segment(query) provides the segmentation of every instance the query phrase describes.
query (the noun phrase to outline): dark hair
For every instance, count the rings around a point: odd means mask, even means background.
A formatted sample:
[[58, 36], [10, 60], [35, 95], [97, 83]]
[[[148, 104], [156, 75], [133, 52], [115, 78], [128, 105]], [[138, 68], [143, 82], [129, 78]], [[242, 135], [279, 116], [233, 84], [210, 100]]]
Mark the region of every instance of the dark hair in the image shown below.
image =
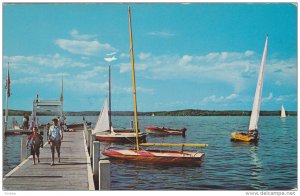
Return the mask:
[[57, 118], [53, 118], [52, 121], [54, 122], [58, 122], [58, 119]]

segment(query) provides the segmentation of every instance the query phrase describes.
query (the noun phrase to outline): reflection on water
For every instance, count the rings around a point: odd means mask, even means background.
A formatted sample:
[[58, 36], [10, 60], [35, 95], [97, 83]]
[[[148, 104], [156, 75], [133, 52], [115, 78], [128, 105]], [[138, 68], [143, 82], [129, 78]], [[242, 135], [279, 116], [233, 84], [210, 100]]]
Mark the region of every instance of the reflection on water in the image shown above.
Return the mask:
[[[230, 135], [234, 129], [246, 127], [249, 122], [249, 117], [244, 116], [230, 117], [226, 116], [222, 117], [161, 117], [157, 116], [153, 117], [147, 117], [141, 116], [140, 128], [143, 132], [143, 127], [148, 125], [165, 126], [177, 128], [187, 127], [186, 138], [176, 136], [164, 137], [157, 137], [147, 136], [147, 142], [190, 143], [207, 143], [210, 145], [205, 148], [191, 148], [205, 153], [205, 157], [200, 167], [182, 167], [171, 165], [135, 164], [135, 163], [112, 161], [111, 170], [112, 189], [115, 190], [289, 190], [297, 187], [297, 117], [290, 116], [284, 119], [277, 117], [261, 117], [259, 123], [260, 139], [257, 144], [242, 143], [230, 142]], [[8, 136], [4, 141], [4, 151], [3, 166], [4, 174], [8, 172], [18, 164], [20, 159], [20, 136]], [[121, 127], [128, 128], [133, 117], [121, 116], [123, 117], [113, 116], [112, 119], [114, 127]], [[103, 143], [99, 146], [101, 150], [111, 146], [123, 148], [123, 145]], [[77, 123], [82, 121], [82, 117], [70, 117], [67, 118], [68, 123]], [[86, 120], [95, 124], [97, 116], [87, 116]], [[41, 122], [47, 122], [52, 117], [40, 117]], [[126, 144], [125, 147], [135, 148], [134, 144]], [[101, 154], [101, 159], [108, 158]], [[16, 117], [17, 121], [22, 117]]]
[[251, 159], [251, 165], [249, 169], [250, 169], [251, 173], [251, 182], [252, 182], [251, 186], [255, 189], [260, 189], [261, 180], [261, 176], [262, 164], [259, 158], [258, 153], [257, 151], [259, 150], [257, 146], [252, 146], [249, 151]]

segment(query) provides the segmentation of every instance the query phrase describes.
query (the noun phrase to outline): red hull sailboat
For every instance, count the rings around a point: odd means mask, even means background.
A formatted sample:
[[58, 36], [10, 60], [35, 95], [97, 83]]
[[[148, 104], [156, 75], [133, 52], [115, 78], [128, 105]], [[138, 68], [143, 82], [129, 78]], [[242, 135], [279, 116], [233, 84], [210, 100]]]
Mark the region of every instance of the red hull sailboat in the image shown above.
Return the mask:
[[157, 150], [145, 150], [127, 149], [123, 150], [112, 148], [108, 148], [102, 153], [105, 155], [110, 157], [114, 159], [122, 159], [127, 161], [144, 162], [150, 163], [171, 164], [175, 164], [173, 165], [182, 164], [187, 166], [192, 165], [200, 165], [202, 160], [204, 156], [204, 153], [202, 153], [191, 151], [179, 151]]
[[145, 128], [144, 126], [144, 130], [151, 134], [169, 135], [183, 135], [181, 136], [185, 137], [185, 133], [187, 130], [186, 128], [180, 129], [171, 128], [167, 127], [150, 126], [146, 126]]
[[[138, 125], [137, 110], [136, 87], [135, 81], [134, 60], [132, 38], [131, 17], [130, 12], [130, 7], [128, 7], [128, 13], [130, 40], [130, 52], [132, 68], [132, 87], [133, 91], [134, 113], [134, 121], [136, 136], [136, 149], [124, 149], [108, 148], [103, 151], [102, 154], [114, 159], [130, 161], [139, 162], [143, 162], [159, 164], [167, 164], [171, 165], [178, 164], [183, 164], [187, 166], [192, 165], [200, 165], [201, 161], [204, 157], [204, 153], [202, 153], [195, 151], [188, 151], [183, 149], [184, 146], [187, 146], [187, 144], [179, 144], [167, 145], [170, 146], [182, 146], [182, 149], [178, 151], [170, 150], [148, 150], [140, 149], [140, 145], [146, 146], [164, 146], [157, 144], [149, 144], [145, 143], [141, 144], [139, 142], [138, 135]], [[188, 144], [191, 146], [194, 144]]]

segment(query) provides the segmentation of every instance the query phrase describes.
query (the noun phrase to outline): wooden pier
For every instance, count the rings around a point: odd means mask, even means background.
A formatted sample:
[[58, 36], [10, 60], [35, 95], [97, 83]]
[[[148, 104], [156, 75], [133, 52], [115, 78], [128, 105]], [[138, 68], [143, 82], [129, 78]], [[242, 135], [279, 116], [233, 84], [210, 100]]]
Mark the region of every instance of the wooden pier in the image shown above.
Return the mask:
[[23, 190], [95, 190], [91, 162], [86, 143], [86, 137], [82, 129], [74, 132], [65, 132], [61, 147], [61, 162], [57, 163], [57, 153], [55, 153], [55, 165], [50, 167], [51, 159], [51, 154], [50, 145], [46, 143], [42, 149], [41, 147], [40, 158], [40, 163], [33, 165], [32, 156], [30, 156], [22, 162], [14, 169], [4, 176], [3, 181], [3, 190], [16, 190], [14, 191]]

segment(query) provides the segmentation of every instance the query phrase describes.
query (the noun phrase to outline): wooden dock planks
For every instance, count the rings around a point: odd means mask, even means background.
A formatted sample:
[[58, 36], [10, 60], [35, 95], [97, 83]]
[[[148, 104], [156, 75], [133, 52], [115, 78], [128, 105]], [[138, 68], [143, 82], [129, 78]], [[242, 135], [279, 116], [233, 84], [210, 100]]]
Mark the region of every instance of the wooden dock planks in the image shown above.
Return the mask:
[[[64, 132], [64, 139], [61, 146], [61, 163], [57, 163], [57, 158], [55, 160], [55, 165], [50, 167], [51, 159], [50, 144], [45, 144], [41, 150], [40, 159], [41, 162], [36, 165], [32, 165], [32, 156], [23, 161], [20, 165], [6, 175], [3, 180], [3, 190], [95, 190], [93, 179], [93, 174], [92, 174], [90, 158], [87, 152], [87, 148], [85, 144], [83, 131], [78, 131], [74, 132]], [[56, 157], [57, 157], [57, 153], [55, 153]]]

